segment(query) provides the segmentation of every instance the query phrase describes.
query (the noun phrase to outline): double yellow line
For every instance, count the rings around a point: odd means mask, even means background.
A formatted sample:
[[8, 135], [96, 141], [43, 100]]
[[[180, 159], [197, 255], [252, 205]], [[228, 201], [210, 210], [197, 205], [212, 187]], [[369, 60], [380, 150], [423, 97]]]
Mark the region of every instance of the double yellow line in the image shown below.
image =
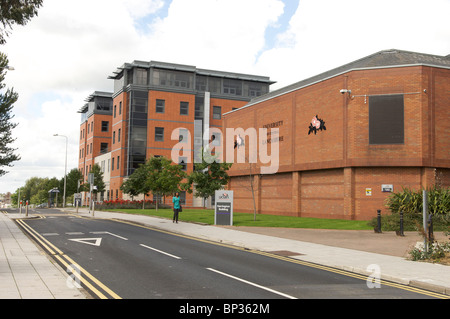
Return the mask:
[[16, 219], [17, 223], [31, 236], [54, 258], [62, 264], [67, 269], [76, 269], [80, 271], [73, 271], [72, 273], [84, 286], [95, 294], [98, 298], [103, 299], [123, 299], [107, 287], [87, 271], [59, 249], [28, 225], [21, 219]]
[[[350, 271], [341, 270], [337, 268], [333, 268], [328, 266], [324, 266], [317, 264], [287, 257], [276, 255], [269, 253], [261, 251], [251, 251], [251, 252], [290, 262], [302, 265], [335, 273], [342, 275], [359, 279], [366, 281], [370, 276], [349, 272]], [[380, 279], [376, 279], [376, 283], [383, 285], [401, 289], [433, 297], [443, 299], [450, 299], [450, 296], [410, 286]]]

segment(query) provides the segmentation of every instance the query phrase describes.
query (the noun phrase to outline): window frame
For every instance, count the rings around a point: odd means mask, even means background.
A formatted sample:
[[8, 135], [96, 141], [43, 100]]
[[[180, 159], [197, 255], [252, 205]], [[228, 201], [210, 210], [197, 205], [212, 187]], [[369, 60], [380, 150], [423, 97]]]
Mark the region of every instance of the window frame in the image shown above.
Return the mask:
[[[189, 114], [189, 102], [184, 101], [180, 101], [180, 115], [188, 116]], [[185, 108], [185, 112], [187, 113], [184, 113], [182, 112], [183, 108], [184, 105]]]
[[[165, 112], [165, 100], [161, 99], [156, 99], [155, 106], [155, 113], [162, 114], [166, 113]], [[162, 102], [162, 105], [158, 105], [158, 102]], [[162, 111], [158, 111], [158, 108], [162, 108]]]
[[[154, 130], [155, 136], [155, 142], [164, 142], [164, 127], [155, 127], [155, 132]], [[162, 129], [162, 133], [158, 133], [157, 131], [158, 129]], [[159, 135], [161, 139], [158, 138]]]
[[[222, 111], [222, 107], [220, 106], [213, 106], [212, 118], [216, 120], [221, 120]], [[219, 112], [218, 114], [216, 111], [217, 109]]]

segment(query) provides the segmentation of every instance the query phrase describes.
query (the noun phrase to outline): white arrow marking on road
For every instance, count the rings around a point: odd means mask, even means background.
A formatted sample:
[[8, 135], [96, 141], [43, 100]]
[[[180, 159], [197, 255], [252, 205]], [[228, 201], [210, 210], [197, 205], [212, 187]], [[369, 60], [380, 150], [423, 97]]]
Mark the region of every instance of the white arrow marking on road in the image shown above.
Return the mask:
[[[78, 242], [82, 243], [96, 246], [100, 246], [102, 238], [80, 238], [76, 239], [69, 239], [69, 240]], [[95, 242], [90, 242], [93, 241]]]
[[117, 237], [124, 240], [129, 240], [126, 238], [121, 236], [105, 231], [99, 231], [95, 232], [91, 232], [89, 233], [96, 234], [109, 234], [109, 235]]

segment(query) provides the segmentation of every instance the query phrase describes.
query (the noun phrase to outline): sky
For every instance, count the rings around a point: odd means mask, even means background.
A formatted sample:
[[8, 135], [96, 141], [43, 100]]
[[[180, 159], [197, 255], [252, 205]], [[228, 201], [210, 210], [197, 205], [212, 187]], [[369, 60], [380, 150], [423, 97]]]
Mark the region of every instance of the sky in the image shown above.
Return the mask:
[[199, 68], [267, 76], [278, 83], [271, 86], [271, 90], [277, 89], [383, 50], [396, 49], [444, 56], [450, 54], [450, 25], [448, 19], [450, 0], [205, 0], [45, 0], [37, 15], [26, 26], [14, 26], [6, 44], [0, 50], [8, 55], [10, 65], [15, 69], [7, 73], [5, 84], [19, 93], [19, 99], [13, 107], [13, 121], [19, 125], [13, 130], [14, 144], [22, 160], [13, 163], [7, 174], [0, 177], [0, 193], [14, 192], [32, 177], [64, 178], [66, 138], [54, 134], [68, 136], [67, 172], [78, 167], [79, 130], [81, 115], [77, 112], [85, 103], [85, 99], [95, 91], [113, 91], [113, 80], [106, 79], [122, 64], [136, 60], [166, 62], [191, 65]]

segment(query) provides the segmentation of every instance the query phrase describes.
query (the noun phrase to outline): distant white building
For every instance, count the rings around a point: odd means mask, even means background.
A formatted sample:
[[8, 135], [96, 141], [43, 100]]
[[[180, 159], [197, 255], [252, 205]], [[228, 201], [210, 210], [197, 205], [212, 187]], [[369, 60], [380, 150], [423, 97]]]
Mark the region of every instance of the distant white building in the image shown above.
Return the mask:
[[[98, 164], [103, 174], [103, 181], [105, 185], [105, 191], [103, 192], [98, 192], [97, 195], [96, 201], [99, 201], [110, 200], [110, 184], [111, 174], [110, 170], [111, 166], [111, 152], [109, 152], [98, 156], [94, 158], [94, 165]], [[94, 180], [94, 184], [95, 186], [95, 182]]]

